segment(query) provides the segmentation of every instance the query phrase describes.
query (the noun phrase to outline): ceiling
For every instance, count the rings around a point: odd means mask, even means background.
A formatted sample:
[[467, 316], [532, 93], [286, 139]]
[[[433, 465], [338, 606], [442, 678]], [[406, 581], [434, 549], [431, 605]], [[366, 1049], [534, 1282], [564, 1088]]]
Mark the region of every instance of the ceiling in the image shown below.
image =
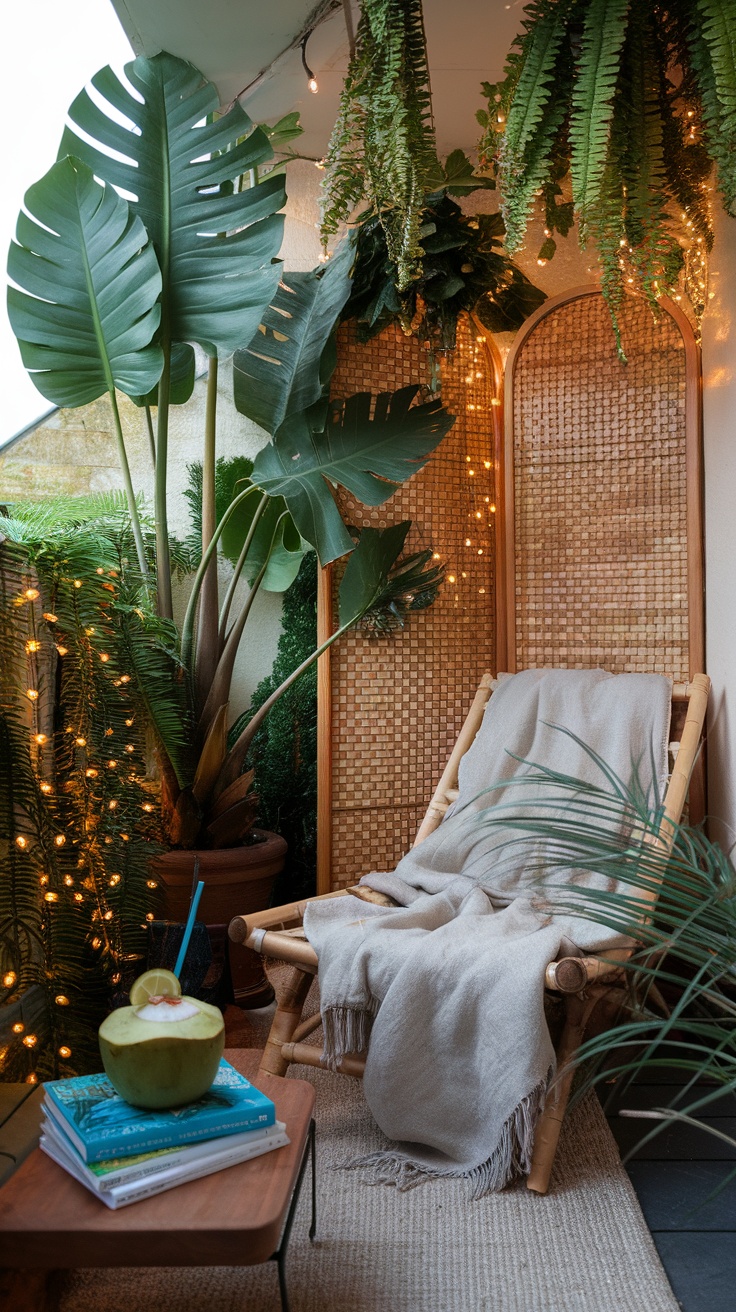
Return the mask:
[[[337, 113], [339, 95], [348, 61], [348, 43], [342, 6], [336, 9], [314, 31], [307, 44], [307, 58], [320, 86], [317, 95], [309, 92], [299, 49], [287, 50], [292, 41], [301, 34], [314, 7], [313, 0], [273, 0], [247, 5], [230, 0], [111, 0], [135, 52], [153, 55], [163, 48], [194, 63], [218, 89], [223, 105], [259, 79], [240, 99], [247, 112], [255, 121], [273, 121], [291, 110], [299, 110], [305, 131], [297, 149], [307, 155], [322, 157]], [[500, 78], [508, 48], [521, 25], [524, 0], [454, 0], [423, 0], [439, 155], [458, 147], [472, 152], [479, 133], [474, 111], [482, 105], [479, 83]], [[357, 0], [352, 0], [353, 22], [358, 23]]]

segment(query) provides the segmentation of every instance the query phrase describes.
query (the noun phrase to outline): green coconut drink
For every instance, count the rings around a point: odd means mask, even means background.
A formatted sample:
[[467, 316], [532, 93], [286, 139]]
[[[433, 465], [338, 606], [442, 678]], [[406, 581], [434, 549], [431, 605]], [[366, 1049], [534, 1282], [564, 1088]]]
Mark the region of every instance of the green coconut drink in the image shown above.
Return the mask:
[[184, 1105], [203, 1096], [213, 1083], [224, 1048], [224, 1021], [219, 1009], [197, 999], [182, 995], [178, 977], [172, 972], [156, 968], [146, 972], [135, 981], [130, 991], [130, 1006], [114, 1010], [99, 1027], [99, 1044], [105, 1072], [119, 1095], [134, 1106], [160, 1110]]

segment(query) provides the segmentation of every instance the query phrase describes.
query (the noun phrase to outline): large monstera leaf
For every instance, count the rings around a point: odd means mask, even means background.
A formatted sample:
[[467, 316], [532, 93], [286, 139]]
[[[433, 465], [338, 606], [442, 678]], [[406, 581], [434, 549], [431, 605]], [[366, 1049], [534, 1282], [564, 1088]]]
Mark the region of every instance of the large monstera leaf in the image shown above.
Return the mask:
[[351, 289], [351, 276], [355, 253], [355, 238], [351, 235], [344, 239], [327, 265], [306, 273], [284, 273], [272, 302], [266, 309], [258, 330], [249, 344], [234, 354], [234, 400], [237, 409], [271, 434], [275, 433], [287, 416], [307, 408], [317, 401], [327, 380], [321, 368], [324, 350]]
[[436, 398], [417, 406], [411, 405], [419, 387], [412, 386], [378, 396], [371, 415], [372, 395], [363, 392], [347, 399], [340, 414], [321, 432], [314, 432], [307, 412], [288, 418], [278, 431], [272, 444], [262, 449], [256, 458], [251, 480], [271, 496], [283, 496], [299, 533], [317, 549], [320, 562], [324, 565], [353, 550], [355, 545], [340, 515], [332, 489], [342, 485], [365, 505], [380, 506], [414, 473], [419, 471], [455, 421]]
[[69, 408], [84, 405], [117, 388], [129, 395], [144, 394], [157, 384], [164, 363], [161, 348], [150, 344], [160, 322], [161, 273], [142, 224], [112, 187], [99, 184], [88, 167], [75, 158], [67, 158], [55, 164], [42, 179], [28, 190], [9, 254], [8, 275], [17, 286], [8, 290], [8, 309], [12, 328], [19, 342], [23, 362], [38, 390], [53, 403]]
[[[84, 89], [68, 110], [72, 125], [64, 130], [59, 154], [76, 154], [92, 168], [97, 176], [132, 195], [131, 206], [143, 222], [157, 253], [163, 277], [162, 336], [167, 340], [198, 342], [208, 353], [232, 351], [253, 335], [278, 283], [280, 265], [273, 263], [281, 242], [283, 217], [276, 213], [286, 201], [282, 177], [274, 177], [239, 193], [234, 181], [273, 156], [268, 139], [237, 104], [216, 121], [210, 121], [220, 102], [216, 90], [193, 65], [164, 52], [152, 58], [140, 57], [126, 66], [125, 75], [137, 95], [133, 95], [108, 66], [91, 78], [94, 89], [111, 109], [101, 108]], [[124, 158], [115, 158], [106, 152], [111, 149]]]

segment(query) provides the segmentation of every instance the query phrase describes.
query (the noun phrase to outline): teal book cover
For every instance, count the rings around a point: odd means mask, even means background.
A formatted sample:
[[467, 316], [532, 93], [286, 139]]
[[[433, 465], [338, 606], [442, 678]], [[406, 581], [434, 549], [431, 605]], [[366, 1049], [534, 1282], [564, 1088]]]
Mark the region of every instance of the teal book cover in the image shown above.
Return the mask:
[[221, 1060], [219, 1070], [209, 1091], [198, 1101], [176, 1109], [157, 1111], [137, 1108], [125, 1102], [115, 1091], [107, 1076], [99, 1074], [45, 1083], [45, 1106], [72, 1141], [85, 1162], [91, 1163], [163, 1148], [179, 1146], [274, 1124], [275, 1104], [225, 1061]]

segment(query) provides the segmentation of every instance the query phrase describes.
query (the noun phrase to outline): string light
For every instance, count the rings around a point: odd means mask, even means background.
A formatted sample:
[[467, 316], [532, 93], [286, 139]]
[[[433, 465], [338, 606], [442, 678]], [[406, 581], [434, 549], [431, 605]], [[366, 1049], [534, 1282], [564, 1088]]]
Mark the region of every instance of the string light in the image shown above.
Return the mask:
[[98, 950], [102, 945], [102, 940], [98, 937], [94, 937], [91, 942], [91, 946], [94, 950]]
[[109, 661], [110, 657], [108, 653], [103, 652], [99, 654], [99, 658], [102, 663], [106, 663]]
[[61, 847], [65, 845], [66, 841], [66, 837], [62, 834], [57, 834], [54, 838], [54, 843], [57, 847]]
[[303, 68], [308, 80], [307, 84], [310, 92], [316, 95], [319, 89], [317, 81], [313, 71], [308, 65], [306, 57], [306, 49], [308, 40], [312, 33], [310, 29], [304, 36], [301, 42], [301, 59]]
[[63, 657], [68, 654], [68, 649], [62, 645], [57, 645], [56, 649], [59, 656]]
[[148, 889], [157, 889], [158, 885], [157, 881], [151, 880], [146, 881]]
[[73, 585], [75, 589], [81, 589], [83, 585], [83, 580], [78, 579], [73, 580]]
[[35, 1086], [38, 1082], [38, 1077], [35, 1073], [31, 1072], [26, 1078], [25, 1082]]
[[59, 1057], [66, 1059], [71, 1057], [72, 1053], [70, 1048], [65, 1045], [61, 1045], [58, 1050]]
[[72, 887], [74, 884], [74, 878], [70, 875], [65, 875], [63, 882], [66, 887]]
[[29, 1048], [35, 1047], [37, 1043], [37, 1036], [34, 1034], [27, 1034], [22, 1041], [25, 1046]]
[[54, 613], [48, 612], [43, 612], [43, 619], [49, 623], [57, 623], [57, 617]]
[[90, 767], [85, 770], [85, 778], [92, 779], [98, 777], [98, 770], [94, 768]]
[[17, 1022], [12, 1025], [12, 1032], [16, 1034], [20, 1034], [24, 1032], [25, 1027], [22, 1022]]
[[81, 748], [87, 747], [87, 740], [83, 737], [77, 737], [75, 740], [76, 745]]
[[59, 1006], [64, 1007], [69, 1005], [69, 999], [66, 995], [60, 994], [54, 998], [55, 1003]]
[[59, 895], [55, 892], [50, 891], [44, 894], [44, 900], [48, 903], [52, 904], [58, 902]]
[[40, 641], [33, 639], [26, 641], [25, 649], [28, 654], [36, 653], [40, 651], [41, 645]]
[[4, 974], [3, 979], [3, 985], [7, 990], [13, 987], [17, 980], [16, 972], [10, 971]]
[[40, 595], [38, 589], [32, 587], [28, 587], [23, 594], [26, 599], [32, 601], [37, 599]]
[[38, 733], [34, 735], [34, 740], [39, 746], [45, 744], [47, 740], [47, 736], [43, 733]]
[[38, 700], [39, 696], [38, 690], [30, 688], [26, 690], [26, 695], [29, 700], [34, 701]]
[[15, 839], [16, 846], [20, 849], [23, 850], [27, 849], [28, 845], [28, 840], [22, 835], [17, 835]]
[[43, 794], [47, 795], [52, 793], [53, 789], [51, 784], [47, 782], [42, 782], [40, 785], [40, 790]]

